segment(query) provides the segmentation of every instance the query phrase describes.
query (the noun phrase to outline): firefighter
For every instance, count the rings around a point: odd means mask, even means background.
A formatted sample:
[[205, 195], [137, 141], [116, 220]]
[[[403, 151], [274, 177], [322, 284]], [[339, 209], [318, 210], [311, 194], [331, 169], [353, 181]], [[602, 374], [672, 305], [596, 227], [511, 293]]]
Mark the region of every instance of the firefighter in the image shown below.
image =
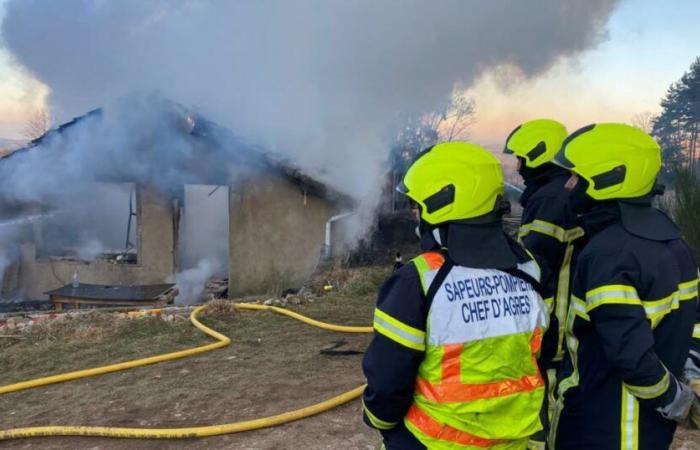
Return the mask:
[[560, 372], [557, 398], [549, 444], [554, 449], [611, 449], [660, 450], [669, 448], [677, 425], [687, 414], [694, 395], [680, 380], [688, 354], [697, 305], [698, 273], [692, 252], [680, 236], [678, 228], [665, 214], [652, 206], [652, 197], [664, 191], [656, 181], [662, 163], [660, 148], [651, 137], [639, 129], [623, 124], [600, 123], [584, 127], [568, 137], [554, 160], [573, 173], [567, 184], [572, 209], [578, 213], [585, 232], [585, 245], [575, 260], [572, 290], [566, 327], [568, 351]]
[[533, 450], [544, 449], [553, 399], [557, 370], [565, 352], [564, 329], [568, 305], [570, 278], [570, 265], [574, 248], [574, 241], [582, 236], [582, 229], [577, 226], [576, 217], [569, 207], [568, 194], [564, 187], [570, 175], [568, 171], [551, 162], [568, 134], [564, 124], [548, 119], [538, 119], [524, 123], [516, 128], [507, 138], [504, 152], [516, 156], [518, 163], [518, 171], [524, 181], [526, 187], [520, 199], [523, 210], [518, 239], [533, 255], [544, 270], [542, 283], [553, 295], [545, 299], [550, 313], [550, 325], [543, 339], [542, 350], [538, 361], [545, 380], [547, 391], [541, 414], [544, 429], [532, 438], [528, 447]]
[[535, 361], [549, 316], [539, 293], [539, 267], [523, 248], [503, 232], [502, 216], [510, 207], [502, 197], [504, 190], [503, 176], [498, 160], [486, 150], [469, 143], [451, 142], [437, 145], [421, 153], [409, 168], [398, 189], [409, 198], [419, 221], [422, 253], [389, 277], [380, 289], [374, 317], [374, 336], [362, 363], [368, 384], [363, 396], [363, 421], [381, 431], [387, 450], [496, 448], [501, 449], [524, 449], [529, 436], [540, 429], [539, 412], [544, 394], [544, 383]]

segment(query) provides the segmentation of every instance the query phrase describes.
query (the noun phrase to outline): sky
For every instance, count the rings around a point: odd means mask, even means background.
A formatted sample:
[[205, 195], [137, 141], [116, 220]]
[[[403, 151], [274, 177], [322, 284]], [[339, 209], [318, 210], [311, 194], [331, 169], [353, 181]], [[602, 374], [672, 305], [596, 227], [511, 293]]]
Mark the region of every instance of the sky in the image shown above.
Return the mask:
[[660, 112], [659, 104], [670, 84], [680, 78], [696, 57], [700, 57], [700, 3], [696, 0], [624, 0], [610, 17], [608, 39], [576, 60], [562, 60], [542, 76], [526, 81], [519, 80], [508, 69], [483, 75], [469, 91], [476, 101], [476, 122], [470, 137], [478, 143], [491, 147], [501, 146], [510, 131], [521, 122], [539, 117], [549, 117], [563, 122], [571, 132], [590, 123], [605, 121], [629, 122], [635, 114]]
[[[539, 117], [550, 117], [562, 121], [572, 131], [589, 123], [603, 121], [628, 122], [635, 114], [659, 111], [659, 103], [670, 83], [676, 80], [687, 70], [694, 58], [700, 56], [700, 3], [696, 0], [623, 0], [610, 18], [608, 38], [597, 47], [572, 60], [562, 59], [543, 75], [526, 80], [509, 68], [504, 67], [482, 74], [468, 90], [477, 105], [476, 122], [471, 131], [471, 140], [491, 148], [499, 147], [512, 128], [523, 121]], [[29, 116], [46, 105], [50, 98], [50, 88], [16, 65], [0, 41], [0, 138], [20, 138]], [[4, 13], [4, 0], [0, 0], [0, 19]]]

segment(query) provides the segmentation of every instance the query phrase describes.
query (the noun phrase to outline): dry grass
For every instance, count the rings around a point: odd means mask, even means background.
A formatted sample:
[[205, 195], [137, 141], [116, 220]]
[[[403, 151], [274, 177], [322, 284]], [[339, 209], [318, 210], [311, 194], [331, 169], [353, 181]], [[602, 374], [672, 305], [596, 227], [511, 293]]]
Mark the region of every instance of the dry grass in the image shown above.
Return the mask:
[[221, 317], [230, 318], [234, 317], [238, 314], [238, 310], [235, 307], [235, 302], [229, 300], [221, 299], [215, 299], [206, 303], [207, 307], [204, 311], [203, 317]]
[[376, 295], [379, 288], [382, 283], [391, 273], [392, 267], [386, 266], [348, 267], [338, 264], [336, 264], [317, 274], [309, 281], [308, 286], [312, 291], [318, 295], [322, 295], [326, 293], [324, 287], [328, 285], [332, 286], [334, 291], [340, 295], [349, 296], [359, 296]]
[[207, 342], [208, 338], [192, 327], [188, 321], [166, 322], [157, 317], [146, 317], [135, 319], [117, 319], [113, 313], [95, 312], [50, 321], [32, 326], [22, 333], [22, 339], [0, 340], [0, 371], [3, 375], [2, 385], [30, 378], [85, 368], [142, 357], [197, 345]]
[[79, 343], [100, 344], [117, 335], [126, 324], [126, 320], [114, 320], [114, 314], [105, 312], [95, 311], [82, 314], [72, 315], [66, 315], [56, 320], [51, 320], [37, 324], [27, 329], [24, 337], [38, 345], [42, 343], [47, 344], [58, 341], [73, 343]]

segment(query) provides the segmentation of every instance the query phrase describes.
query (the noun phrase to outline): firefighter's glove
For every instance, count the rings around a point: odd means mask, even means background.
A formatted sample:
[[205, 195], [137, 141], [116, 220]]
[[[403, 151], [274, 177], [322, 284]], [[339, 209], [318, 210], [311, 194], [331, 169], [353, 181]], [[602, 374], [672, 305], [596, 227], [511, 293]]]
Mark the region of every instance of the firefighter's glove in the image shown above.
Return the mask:
[[683, 422], [688, 417], [693, 402], [695, 398], [695, 394], [689, 386], [674, 379], [676, 383], [676, 392], [673, 401], [664, 407], [657, 408], [657, 412], [658, 410], [664, 418], [678, 422]]

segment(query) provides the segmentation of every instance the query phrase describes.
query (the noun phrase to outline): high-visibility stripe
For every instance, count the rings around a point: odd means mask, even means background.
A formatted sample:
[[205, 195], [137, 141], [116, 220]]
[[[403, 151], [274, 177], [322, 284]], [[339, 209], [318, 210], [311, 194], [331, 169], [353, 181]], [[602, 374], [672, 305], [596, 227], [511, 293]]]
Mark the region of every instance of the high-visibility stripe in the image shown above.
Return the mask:
[[461, 368], [461, 364], [460, 357], [465, 345], [461, 344], [445, 344], [443, 347], [443, 357], [441, 366], [442, 372], [442, 376], [441, 378], [443, 382], [460, 382]]
[[639, 405], [637, 399], [629, 392], [625, 386], [622, 386], [622, 393], [621, 427], [621, 450], [638, 450]]
[[438, 252], [427, 252], [420, 255], [426, 262], [429, 269], [432, 270], [439, 269], [443, 265], [445, 260], [443, 255]]
[[416, 267], [424, 294], [426, 294], [433, 279], [440, 267], [443, 265], [445, 260], [443, 255], [438, 252], [428, 252], [420, 255], [412, 260]]
[[511, 395], [513, 394], [533, 391], [544, 386], [544, 381], [538, 372], [536, 375], [525, 375], [519, 379], [498, 381], [490, 383], [476, 384], [446, 383], [434, 384], [420, 377], [417, 378], [416, 385], [416, 393], [435, 403], [468, 402], [483, 399], [487, 399]]
[[567, 230], [555, 224], [542, 220], [538, 219], [527, 224], [523, 224], [520, 228], [518, 235], [518, 239], [521, 240], [531, 232], [537, 232], [553, 238], [563, 243], [570, 242], [584, 235], [583, 230], [579, 227]]
[[537, 441], [533, 439], [529, 439], [527, 445], [527, 450], [545, 450], [546, 446], [545, 447], [545, 442], [541, 441]]
[[440, 423], [421, 410], [417, 405], [413, 404], [410, 408], [406, 416], [406, 421], [421, 433], [431, 438], [449, 442], [455, 444], [466, 446], [473, 446], [483, 448], [489, 448], [508, 441], [488, 439], [471, 434], [457, 429], [445, 424]]
[[643, 301], [643, 305], [647, 317], [651, 322], [652, 328], [656, 328], [659, 322], [669, 313], [679, 308], [681, 299], [678, 290], [669, 296], [663, 299], [652, 301]]
[[557, 350], [554, 359], [556, 361], [562, 361], [564, 354], [564, 345], [565, 323], [567, 319], [569, 299], [570, 275], [571, 261], [574, 249], [574, 245], [568, 245], [565, 252], [558, 279], [556, 295], [557, 297], [555, 314], [557, 318], [558, 322]]
[[395, 341], [400, 344], [412, 349], [420, 351], [425, 351], [425, 332], [422, 331], [405, 324], [385, 313], [379, 309], [375, 308], [374, 322], [373, 325], [375, 330], [390, 339]]
[[599, 306], [606, 304], [624, 304], [641, 305], [642, 304], [635, 288], [631, 286], [623, 285], [605, 285], [589, 291], [586, 294], [586, 310], [589, 312]]
[[556, 401], [556, 397], [555, 393], [557, 382], [557, 369], [551, 368], [546, 370], [547, 384], [547, 393], [546, 393], [548, 401], [547, 416], [550, 424], [554, 413], [554, 406]]
[[681, 301], [695, 299], [698, 294], [698, 279], [678, 284], [678, 290], [663, 298], [656, 300], [648, 300], [640, 299], [635, 288], [631, 286], [623, 285], [606, 285], [587, 292], [586, 296], [587, 310], [589, 312], [599, 306], [606, 304], [624, 304], [639, 305], [644, 308], [646, 316], [652, 321], [654, 328], [662, 318], [670, 312], [679, 308]]
[[696, 323], [694, 327], [692, 337], [698, 339], [700, 339], [700, 323]]
[[542, 341], [542, 334], [543, 336], [542, 328], [536, 328], [533, 332], [530, 342], [531, 348], [531, 353], [534, 355], [538, 355], [541, 349]]
[[681, 300], [688, 300], [694, 298], [698, 296], [698, 278], [690, 281], [679, 284], [678, 288]]
[[668, 371], [666, 371], [659, 382], [649, 386], [643, 386], [631, 385], [627, 383], [623, 383], [627, 390], [635, 396], [635, 397], [643, 399], [650, 399], [658, 397], [663, 394], [668, 390], [670, 383], [670, 375]]
[[566, 322], [566, 333], [567, 347], [570, 354], [573, 367], [571, 375], [561, 381], [558, 386], [558, 394], [551, 418], [551, 429], [548, 439], [548, 444], [550, 448], [555, 448], [556, 435], [560, 417], [564, 407], [564, 397], [566, 392], [573, 387], [577, 386], [579, 382], [578, 357], [579, 342], [573, 331], [573, 327], [577, 317], [590, 322], [590, 318], [586, 311], [586, 305], [584, 300], [572, 295]]
[[550, 315], [551, 313], [554, 305], [554, 301], [553, 297], [550, 297], [543, 299], [543, 302], [547, 308], [547, 311]]
[[517, 264], [517, 268], [522, 271], [526, 273], [532, 277], [540, 283], [542, 276], [542, 272], [540, 267], [536, 259], [532, 253], [528, 249], [523, 247], [526, 252], [530, 258], [530, 260], [523, 263]]
[[369, 410], [365, 404], [363, 398], [362, 403], [363, 410], [369, 420], [375, 428], [383, 430], [388, 430], [394, 428], [399, 422], [389, 422], [382, 420], [378, 418]]
[[412, 259], [418, 273], [423, 293], [426, 294], [429, 286], [426, 285], [425, 274], [430, 271], [428, 264], [425, 260], [422, 255]]

